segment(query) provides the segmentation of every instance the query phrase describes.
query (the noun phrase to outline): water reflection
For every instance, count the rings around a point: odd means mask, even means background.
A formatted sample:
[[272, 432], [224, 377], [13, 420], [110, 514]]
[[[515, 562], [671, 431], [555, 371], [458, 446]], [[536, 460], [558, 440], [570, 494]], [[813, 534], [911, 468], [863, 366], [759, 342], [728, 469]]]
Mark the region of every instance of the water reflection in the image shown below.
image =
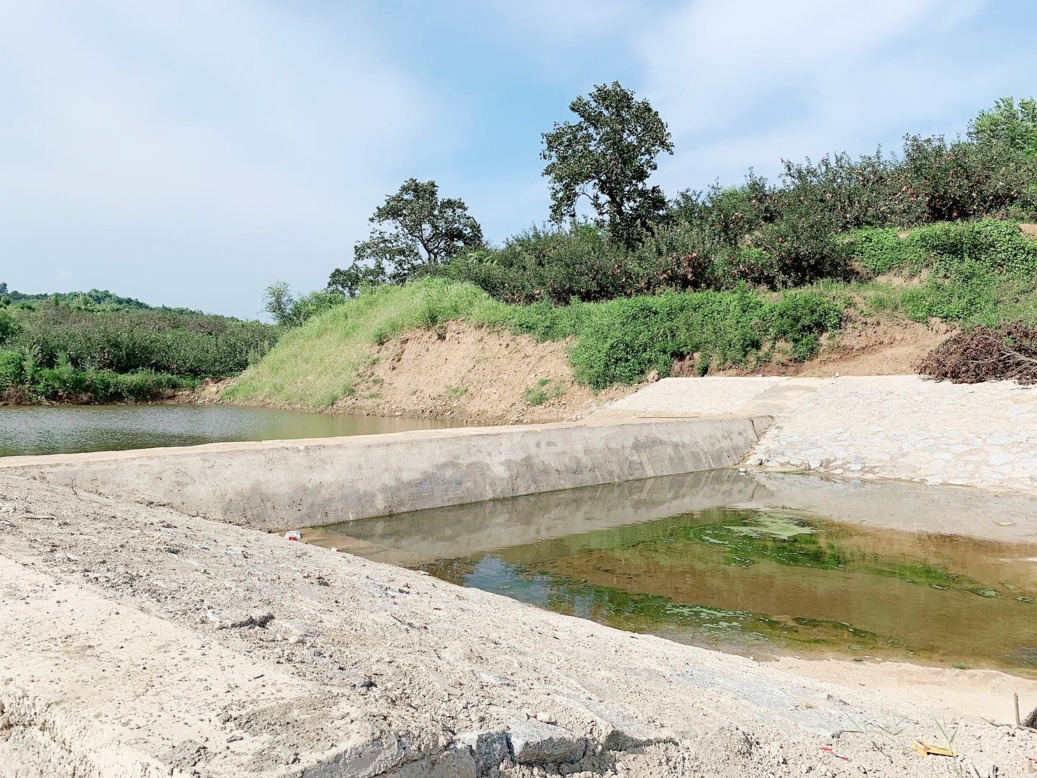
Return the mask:
[[[423, 570], [456, 584], [488, 590], [560, 612], [635, 631], [654, 633], [679, 641], [745, 653], [828, 651], [856, 656], [881, 655], [1002, 668], [1025, 673], [1037, 671], [1037, 542], [1021, 542], [1037, 502], [1027, 496], [982, 502], [986, 495], [965, 490], [929, 490], [911, 485], [875, 486], [716, 471], [707, 473], [483, 503], [340, 525], [309, 533], [308, 540]], [[943, 510], [964, 511], [983, 538], [904, 531], [859, 523], [902, 525]], [[835, 516], [823, 517], [794, 503], [832, 506]], [[982, 503], [993, 506], [985, 516], [975, 512]]]
[[459, 425], [434, 420], [348, 416], [242, 407], [153, 405], [149, 406], [101, 406], [0, 408], [0, 456], [87, 452], [190, 445], [230, 441], [252, 441], [340, 436], [441, 428]]

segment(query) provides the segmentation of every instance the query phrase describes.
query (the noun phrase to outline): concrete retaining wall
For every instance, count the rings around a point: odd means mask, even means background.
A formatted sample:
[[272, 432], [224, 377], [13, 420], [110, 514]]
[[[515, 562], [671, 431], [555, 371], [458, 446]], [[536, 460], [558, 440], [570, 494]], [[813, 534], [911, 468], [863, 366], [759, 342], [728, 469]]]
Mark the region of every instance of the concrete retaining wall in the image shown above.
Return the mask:
[[0, 459], [0, 470], [50, 483], [146, 503], [166, 505], [184, 512], [265, 529], [314, 526], [380, 515], [666, 475], [674, 475], [732, 466], [743, 460], [769, 422], [769, 417], [721, 419], [693, 419], [579, 423], [414, 432], [375, 436], [213, 445], [183, 448]]

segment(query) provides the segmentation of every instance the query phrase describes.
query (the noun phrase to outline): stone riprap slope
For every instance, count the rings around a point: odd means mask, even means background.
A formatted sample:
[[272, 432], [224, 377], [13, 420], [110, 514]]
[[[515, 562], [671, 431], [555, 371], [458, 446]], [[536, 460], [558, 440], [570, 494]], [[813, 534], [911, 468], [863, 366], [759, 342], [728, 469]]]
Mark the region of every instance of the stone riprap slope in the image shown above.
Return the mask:
[[[374, 562], [226, 524], [0, 474], [0, 586], [6, 601], [0, 613], [0, 776], [357, 776], [710, 775], [944, 776], [951, 767], [979, 775], [1022, 775], [1037, 738], [1023, 731], [921, 709], [866, 689], [809, 681], [753, 661], [610, 629]], [[960, 725], [953, 742], [964, 763], [919, 756], [909, 746], [914, 737], [936, 742]], [[1037, 694], [1037, 686], [1020, 680], [1022, 692]]]
[[997, 490], [1037, 491], [1037, 388], [1006, 382], [966, 385], [935, 382], [915, 376], [816, 378], [679, 378], [663, 380], [604, 408], [603, 416], [662, 416], [771, 415], [774, 420], [746, 461], [750, 465], [775, 469], [800, 469], [840, 475], [911, 480], [931, 484], [967, 485]]

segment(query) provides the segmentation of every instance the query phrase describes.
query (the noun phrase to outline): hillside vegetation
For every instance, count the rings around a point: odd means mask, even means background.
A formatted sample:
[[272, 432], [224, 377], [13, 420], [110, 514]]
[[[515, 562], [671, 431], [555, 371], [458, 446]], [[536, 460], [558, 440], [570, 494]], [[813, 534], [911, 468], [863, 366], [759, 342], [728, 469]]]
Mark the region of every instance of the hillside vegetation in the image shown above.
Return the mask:
[[731, 367], [754, 367], [767, 362], [799, 362], [814, 357], [839, 330], [847, 316], [904, 318], [924, 323], [934, 318], [964, 326], [995, 325], [1008, 321], [1037, 322], [1037, 240], [1009, 221], [988, 220], [927, 225], [910, 231], [872, 228], [853, 231], [844, 238], [855, 281], [828, 280], [777, 291], [754, 289], [743, 283], [733, 290], [671, 292], [557, 306], [545, 301], [526, 305], [503, 302], [471, 284], [438, 278], [372, 288], [287, 332], [280, 342], [227, 392], [227, 399], [328, 407], [356, 390], [357, 378], [370, 361], [371, 347], [415, 328], [437, 328], [452, 320], [529, 335], [539, 340], [570, 340], [569, 353], [575, 379], [596, 389], [641, 381], [650, 370], [668, 376], [675, 362], [692, 360], [699, 374]]
[[[651, 372], [667, 376], [676, 362], [699, 373], [809, 360], [830, 343], [847, 321], [942, 322], [968, 332], [982, 327], [984, 343], [1002, 342], [988, 363], [957, 370], [947, 359], [983, 360], [983, 347], [974, 344], [926, 361], [935, 376], [1021, 377], [1016, 356], [1011, 363], [996, 354], [1029, 354], [1037, 345], [1037, 251], [1032, 222], [1037, 221], [1037, 101], [1006, 98], [978, 114], [959, 138], [906, 136], [900, 153], [852, 156], [840, 153], [798, 163], [785, 160], [779, 181], [770, 182], [750, 171], [741, 185], [682, 191], [670, 200], [648, 182], [659, 154], [674, 152], [666, 125], [650, 105], [617, 84], [599, 86], [570, 106], [577, 119], [544, 134], [543, 160], [552, 198], [551, 223], [488, 246], [461, 199], [440, 197], [437, 184], [410, 179], [374, 211], [371, 239], [358, 243], [353, 266], [332, 271], [327, 288], [296, 299], [279, 283], [268, 289], [267, 309], [289, 332], [275, 349], [228, 392], [231, 399], [327, 407], [354, 391], [374, 345], [414, 327], [437, 327], [449, 319], [510, 330], [544, 340], [568, 340], [573, 377], [594, 389], [637, 382]], [[577, 212], [585, 196], [591, 212]]]
[[27, 295], [7, 291], [4, 284], [0, 298], [0, 401], [26, 403], [49, 401], [84, 402], [147, 401], [179, 388], [196, 386], [203, 378], [222, 378], [242, 372], [251, 360], [256, 362], [275, 341], [281, 331], [273, 326], [180, 309], [154, 308], [133, 299], [117, 297], [106, 291], [47, 295]]

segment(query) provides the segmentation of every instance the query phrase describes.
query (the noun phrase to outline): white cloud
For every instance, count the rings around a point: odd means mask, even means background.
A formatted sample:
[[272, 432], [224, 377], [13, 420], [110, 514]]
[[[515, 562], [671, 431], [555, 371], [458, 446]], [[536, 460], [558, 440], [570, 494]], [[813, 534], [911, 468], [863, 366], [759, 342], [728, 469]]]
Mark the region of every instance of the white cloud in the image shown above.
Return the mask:
[[845, 149], [871, 152], [879, 141], [916, 129], [916, 122], [949, 115], [965, 93], [975, 93], [984, 78], [967, 72], [958, 52], [939, 50], [947, 33], [982, 9], [982, 0], [877, 0], [867, 3], [836, 3], [826, 0], [775, 2], [768, 0], [700, 0], [684, 3], [640, 36], [638, 43], [646, 68], [645, 92], [669, 124], [678, 148], [678, 158], [661, 162], [661, 181], [681, 186], [709, 184], [702, 173], [688, 180], [693, 168], [726, 178], [736, 171], [738, 176], [753, 165], [776, 170], [778, 161]]
[[620, 0], [567, 0], [563, 3], [556, 0], [525, 0], [521, 2], [509, 2], [496, 4], [489, 7], [510, 25], [528, 33], [533, 33], [543, 39], [554, 42], [568, 42], [592, 39], [617, 29], [642, 16], [639, 6]]
[[793, 2], [772, 2], [768, 0], [698, 0], [665, 17], [640, 43], [647, 65], [648, 93], [659, 97], [673, 123], [686, 131], [721, 126], [753, 110], [755, 103], [777, 89], [792, 89], [798, 99], [810, 102], [815, 93], [843, 83], [847, 89], [858, 84], [845, 83], [846, 76], [879, 59], [886, 44], [914, 33], [919, 26], [937, 23], [953, 8], [955, 19], [975, 4], [950, 3], [939, 0], [874, 0], [868, 3], [835, 3], [830, 0], [797, 0]]
[[[135, 0], [111, 0], [89, 4], [0, 2], [0, 98], [5, 104], [5, 120], [0, 126], [0, 207], [3, 211], [0, 247], [4, 254], [45, 256], [29, 284], [48, 289], [48, 279], [90, 259], [92, 250], [110, 252], [96, 276], [110, 275], [111, 263], [131, 267], [137, 256], [162, 254], [162, 246], [190, 246], [201, 235], [211, 239], [197, 255], [178, 258], [226, 276], [215, 285], [227, 287], [247, 274], [259, 288], [280, 275], [311, 286], [327, 277], [329, 252], [344, 260], [377, 202], [403, 179], [408, 153], [420, 131], [433, 131], [439, 116], [418, 82], [386, 63], [362, 29], [340, 26], [328, 31], [281, 8], [237, 0], [140, 3]], [[197, 288], [184, 303], [216, 308], [214, 299], [199, 299]], [[296, 248], [283, 256], [270, 250], [274, 244]]]

